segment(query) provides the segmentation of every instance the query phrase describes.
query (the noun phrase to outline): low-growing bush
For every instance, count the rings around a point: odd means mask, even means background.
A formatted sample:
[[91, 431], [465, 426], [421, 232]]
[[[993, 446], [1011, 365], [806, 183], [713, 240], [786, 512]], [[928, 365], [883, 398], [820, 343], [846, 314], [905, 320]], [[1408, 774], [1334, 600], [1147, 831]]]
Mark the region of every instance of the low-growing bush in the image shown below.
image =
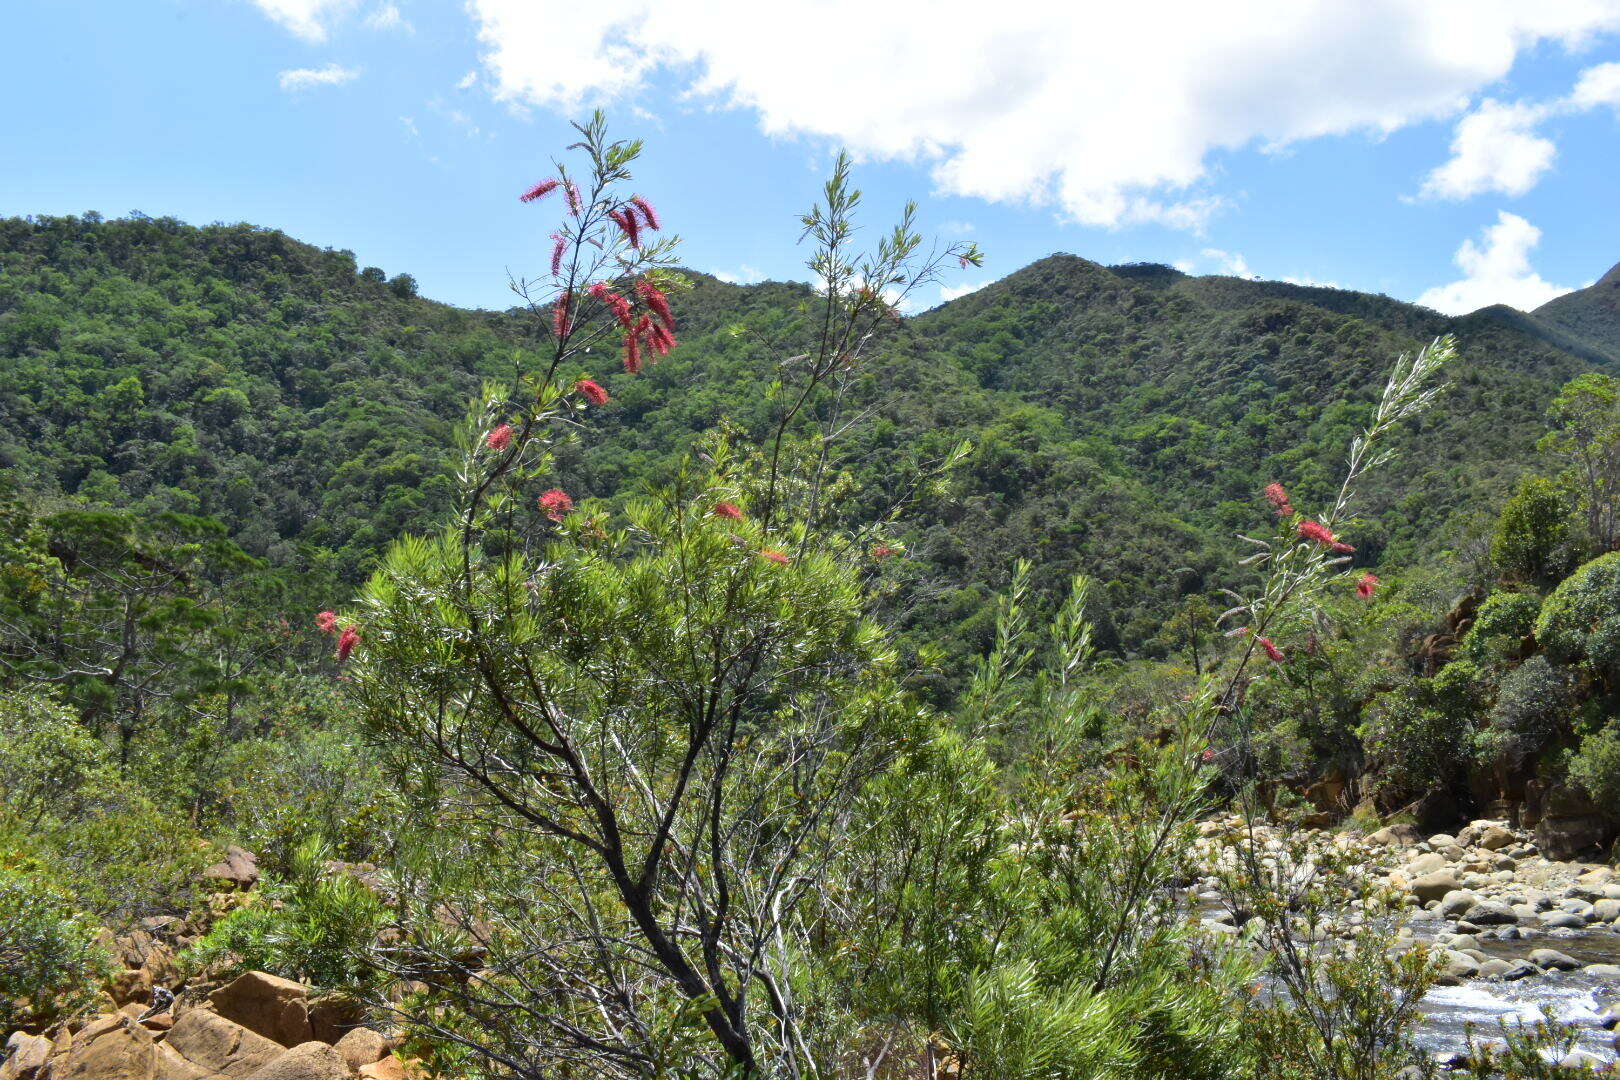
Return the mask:
[[47, 886], [41, 874], [0, 868], [0, 1032], [26, 1024], [37, 1027], [77, 1012], [89, 1005], [112, 962], [109, 953], [97, 942], [98, 927], [95, 920], [75, 910], [64, 896]]

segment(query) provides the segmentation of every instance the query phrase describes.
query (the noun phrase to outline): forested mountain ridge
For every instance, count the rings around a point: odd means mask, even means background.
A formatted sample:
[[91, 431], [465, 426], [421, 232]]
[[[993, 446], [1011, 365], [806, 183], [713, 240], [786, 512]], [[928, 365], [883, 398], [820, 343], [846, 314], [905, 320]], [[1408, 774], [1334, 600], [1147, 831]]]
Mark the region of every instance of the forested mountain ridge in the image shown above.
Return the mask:
[[[1232, 574], [1224, 537], [1257, 521], [1255, 491], [1269, 479], [1285, 478], [1305, 506], [1329, 497], [1349, 434], [1366, 419], [1391, 356], [1446, 332], [1457, 333], [1465, 358], [1445, 399], [1408, 435], [1402, 460], [1368, 491], [1368, 524], [1356, 537], [1362, 562], [1419, 559], [1454, 541], [1446, 526], [1463, 514], [1490, 515], [1529, 460], [1549, 398], [1572, 375], [1593, 366], [1598, 353], [1554, 343], [1571, 319], [1538, 334], [1543, 318], [1495, 308], [1456, 320], [1382, 296], [1217, 277], [1194, 278], [1157, 266], [1108, 267], [1062, 254], [1041, 260], [977, 292], [902, 322], [867, 381], [874, 420], [849, 439], [845, 464], [861, 492], [873, 493], [896, 462], [937, 456], [963, 436], [975, 444], [954, 495], [924, 504], [908, 523], [910, 557], [891, 571], [916, 594], [909, 619], [977, 641], [987, 630], [986, 600], [1017, 556], [1037, 557], [1044, 586], [1082, 569], [1108, 582], [1109, 635], [1131, 648], [1146, 647], [1179, 595], [1209, 590]], [[534, 344], [532, 313], [464, 311], [415, 296], [414, 283], [251, 225], [192, 227], [170, 219], [100, 220], [94, 217], [0, 221], [0, 463], [33, 494], [216, 517], [248, 552], [277, 566], [353, 584], [389, 538], [428, 527], [447, 507], [451, 428], [482, 379], [510, 376]], [[767, 421], [770, 360], [735, 324], [791, 337], [808, 289], [789, 283], [733, 286], [693, 273], [694, 289], [679, 298], [682, 347], [637, 380], [619, 376], [609, 355], [595, 371], [616, 399], [560, 461], [560, 472], [581, 495], [614, 497], [669, 469], [694, 436], [724, 420], [753, 429]], [[1603, 310], [1589, 304], [1580, 322], [1582, 342], [1601, 339]]]
[[1616, 265], [1592, 285], [1557, 298], [1536, 309], [1531, 315], [1537, 323], [1563, 333], [1601, 352], [1611, 360], [1620, 361], [1620, 263]]

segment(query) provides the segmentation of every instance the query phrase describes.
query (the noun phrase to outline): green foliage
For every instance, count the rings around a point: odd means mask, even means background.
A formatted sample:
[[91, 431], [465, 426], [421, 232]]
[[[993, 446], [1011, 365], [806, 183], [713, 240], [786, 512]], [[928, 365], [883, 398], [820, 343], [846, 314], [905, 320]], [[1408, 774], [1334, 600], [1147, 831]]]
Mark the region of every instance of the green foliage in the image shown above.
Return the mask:
[[91, 1004], [103, 978], [112, 971], [112, 957], [97, 940], [99, 929], [95, 920], [77, 912], [58, 891], [47, 885], [44, 875], [7, 868], [0, 859], [0, 1029], [9, 1030], [25, 1022], [41, 1027], [59, 1018], [70, 1016]]
[[1620, 673], [1620, 551], [1600, 556], [1576, 570], [1549, 595], [1543, 604], [1535, 626], [1537, 640], [1553, 658], [1565, 662], [1581, 662], [1610, 677]]
[[1521, 480], [1517, 491], [1504, 507], [1491, 542], [1491, 559], [1498, 572], [1507, 580], [1540, 583], [1558, 581], [1569, 568], [1572, 551], [1569, 524], [1571, 508], [1556, 484], [1546, 478], [1527, 476]]
[[1620, 806], [1620, 723], [1611, 721], [1608, 725], [1583, 739], [1578, 750], [1568, 762], [1569, 776], [1599, 805], [1614, 813]]
[[1520, 659], [1535, 630], [1536, 620], [1542, 605], [1538, 598], [1527, 593], [1499, 592], [1488, 597], [1480, 607], [1471, 626], [1459, 646], [1459, 656], [1484, 670], [1500, 669], [1510, 662]]
[[249, 904], [232, 911], [180, 958], [190, 968], [219, 974], [261, 970], [326, 989], [358, 993], [371, 987], [379, 972], [373, 958], [377, 936], [387, 913], [375, 889], [348, 872], [328, 865], [332, 850], [318, 835], [311, 835], [293, 853], [287, 879], [262, 881]]
[[1514, 759], [1521, 759], [1539, 749], [1570, 715], [1573, 702], [1573, 677], [1568, 669], [1555, 666], [1544, 656], [1539, 654], [1527, 660], [1504, 678], [1489, 714], [1489, 720], [1500, 741], [1499, 745]]

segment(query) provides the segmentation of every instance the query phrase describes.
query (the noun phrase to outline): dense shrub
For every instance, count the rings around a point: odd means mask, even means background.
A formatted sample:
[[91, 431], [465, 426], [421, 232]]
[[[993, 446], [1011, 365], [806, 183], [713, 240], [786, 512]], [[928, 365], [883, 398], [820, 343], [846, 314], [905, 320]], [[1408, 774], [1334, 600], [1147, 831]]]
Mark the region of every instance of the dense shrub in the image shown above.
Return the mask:
[[1611, 721], [1608, 726], [1584, 739], [1578, 751], [1569, 762], [1569, 776], [1599, 805], [1607, 808], [1611, 816], [1620, 817], [1620, 722]]
[[1491, 727], [1498, 735], [1500, 748], [1513, 759], [1518, 760], [1536, 751], [1570, 714], [1573, 701], [1574, 680], [1570, 670], [1551, 664], [1545, 656], [1537, 655], [1526, 661], [1505, 677], [1489, 715]]
[[92, 918], [76, 912], [66, 899], [46, 885], [41, 875], [0, 867], [0, 1032], [26, 1022], [41, 1024], [76, 1012], [90, 1004], [102, 976], [110, 969], [111, 957], [97, 941], [98, 926]]
[[1530, 476], [1522, 480], [1516, 493], [1505, 505], [1491, 543], [1491, 559], [1496, 568], [1506, 579], [1530, 582], [1554, 582], [1568, 570], [1575, 549], [1569, 531], [1571, 507], [1558, 486], [1546, 478]]
[[1596, 671], [1611, 676], [1620, 673], [1620, 552], [1611, 552], [1586, 563], [1567, 578], [1546, 598], [1536, 624], [1537, 639], [1554, 659], [1569, 662], [1583, 662]]
[[1492, 595], [1482, 604], [1471, 627], [1459, 646], [1459, 657], [1483, 668], [1498, 667], [1520, 656], [1526, 641], [1533, 633], [1540, 603], [1535, 596], [1522, 593], [1500, 592]]

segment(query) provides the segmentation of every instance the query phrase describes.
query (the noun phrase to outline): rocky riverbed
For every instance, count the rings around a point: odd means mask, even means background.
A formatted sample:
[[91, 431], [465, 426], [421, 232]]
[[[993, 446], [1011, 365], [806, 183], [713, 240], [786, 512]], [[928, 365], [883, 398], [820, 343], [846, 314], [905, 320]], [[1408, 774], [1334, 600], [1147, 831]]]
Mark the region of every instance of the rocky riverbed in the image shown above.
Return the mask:
[[1530, 836], [1501, 821], [1478, 820], [1453, 834], [1420, 835], [1410, 827], [1389, 827], [1365, 836], [1319, 832], [1306, 833], [1304, 845], [1271, 825], [1245, 826], [1239, 819], [1227, 818], [1203, 823], [1199, 848], [1210, 871], [1194, 888], [1206, 929], [1221, 936], [1241, 935], [1241, 918], [1224, 907], [1213, 871], [1232, 862], [1234, 841], [1252, 836], [1268, 866], [1300, 856], [1311, 862], [1327, 853], [1343, 856], [1394, 898], [1400, 940], [1437, 949], [1443, 968], [1438, 985], [1424, 998], [1426, 1017], [1418, 1041], [1442, 1055], [1465, 1048], [1469, 1023], [1485, 1038], [1501, 1024], [1550, 1020], [1571, 1024], [1578, 1038], [1570, 1063], [1613, 1063], [1620, 1059], [1620, 1041], [1614, 1032], [1620, 1021], [1620, 874], [1605, 864], [1545, 858]]

